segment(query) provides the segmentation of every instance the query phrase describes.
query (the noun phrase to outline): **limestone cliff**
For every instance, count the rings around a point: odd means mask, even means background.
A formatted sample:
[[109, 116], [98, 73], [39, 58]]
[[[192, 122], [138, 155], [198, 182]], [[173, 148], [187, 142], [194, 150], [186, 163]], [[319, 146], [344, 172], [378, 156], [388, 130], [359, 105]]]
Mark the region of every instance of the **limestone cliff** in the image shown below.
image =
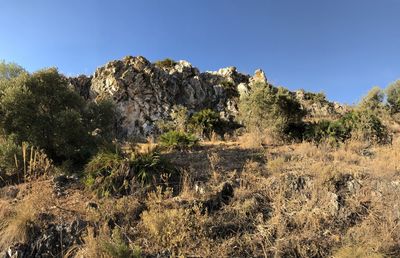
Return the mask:
[[[214, 71], [201, 72], [186, 61], [170, 62], [166, 65], [155, 64], [140, 56], [134, 57], [128, 56], [120, 60], [112, 61], [97, 69], [92, 77], [81, 76], [74, 78], [69, 78], [70, 82], [81, 95], [86, 99], [112, 98], [116, 104], [119, 114], [120, 137], [145, 137], [154, 133], [156, 121], [168, 118], [174, 105], [182, 105], [192, 112], [198, 111], [205, 108], [210, 108], [220, 113], [224, 119], [234, 119], [238, 112], [237, 103], [240, 95], [248, 92], [253, 83], [268, 82], [262, 70], [257, 70], [253, 76], [240, 73], [235, 67], [229, 67]], [[327, 110], [327, 113], [335, 112], [335, 108]], [[303, 100], [299, 94], [300, 103]]]

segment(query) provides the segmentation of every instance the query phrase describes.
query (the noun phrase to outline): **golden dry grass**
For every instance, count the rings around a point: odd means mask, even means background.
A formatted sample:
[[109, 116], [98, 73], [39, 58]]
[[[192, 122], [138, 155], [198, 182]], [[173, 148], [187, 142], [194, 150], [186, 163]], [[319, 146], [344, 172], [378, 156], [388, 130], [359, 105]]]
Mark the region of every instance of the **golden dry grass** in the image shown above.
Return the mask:
[[[169, 158], [187, 166], [180, 187], [181, 191], [177, 194], [160, 188], [146, 196], [128, 196], [120, 198], [106, 198], [94, 200], [100, 208], [81, 212], [95, 227], [84, 236], [84, 245], [71, 248], [71, 255], [77, 257], [110, 257], [103, 247], [110, 244], [132, 250], [138, 245], [144, 255], [217, 257], [400, 257], [400, 243], [400, 141], [396, 138], [391, 146], [372, 146], [354, 140], [336, 147], [327, 144], [318, 146], [306, 143], [248, 149], [236, 143], [208, 143], [198, 150], [185, 153], [179, 152], [167, 154]], [[6, 218], [7, 225], [2, 228], [2, 234], [10, 235], [13, 240], [24, 240], [24, 233], [31, 220], [35, 223], [35, 215], [43, 206], [29, 206], [26, 201], [34, 199], [30, 193], [15, 205], [0, 200], [0, 217]], [[205, 212], [202, 205], [218, 193], [226, 181], [234, 187], [234, 196], [214, 210]], [[113, 238], [113, 230], [107, 226], [110, 221], [124, 234], [123, 246]], [[196, 192], [196, 185], [200, 180], [204, 187], [204, 194]], [[17, 219], [11, 219], [11, 214], [17, 214]], [[17, 233], [14, 228], [25, 229]], [[83, 200], [85, 193], [80, 193]]]

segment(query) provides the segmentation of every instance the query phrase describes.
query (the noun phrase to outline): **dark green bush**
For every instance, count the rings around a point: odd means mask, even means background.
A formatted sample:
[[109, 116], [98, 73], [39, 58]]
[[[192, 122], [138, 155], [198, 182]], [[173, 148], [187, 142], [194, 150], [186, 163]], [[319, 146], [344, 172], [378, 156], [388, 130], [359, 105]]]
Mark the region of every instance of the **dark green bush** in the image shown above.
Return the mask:
[[292, 95], [289, 91], [283, 88], [276, 88], [271, 85], [263, 83], [259, 83], [252, 86], [251, 90], [248, 94], [241, 96], [239, 106], [240, 118], [249, 131], [256, 131], [263, 132], [267, 129], [278, 138], [283, 139], [288, 139], [288, 132], [291, 126], [301, 124], [305, 113], [301, 108], [300, 104]]
[[193, 147], [193, 146], [197, 145], [198, 141], [199, 141], [197, 137], [192, 134], [187, 133], [179, 131], [170, 131], [161, 135], [159, 140], [160, 142], [160, 146], [163, 147], [171, 149], [178, 149], [180, 150]]
[[132, 192], [134, 184], [139, 183], [143, 186], [156, 185], [165, 179], [170, 180], [179, 181], [179, 174], [176, 168], [168, 161], [162, 158], [161, 157], [158, 152], [141, 153], [135, 153], [130, 156], [132, 157], [127, 158], [119, 154], [107, 152], [101, 152], [94, 156], [90, 162], [85, 166], [85, 184], [99, 196], [105, 196], [126, 195]]
[[64, 76], [60, 75], [56, 69], [50, 68], [30, 75], [24, 74], [6, 81], [0, 81], [0, 125], [6, 135], [13, 134], [16, 143], [28, 142], [46, 151], [50, 158], [58, 164], [70, 159], [76, 164], [82, 165], [92, 155], [96, 152], [100, 143], [106, 141], [110, 141], [113, 130], [114, 109], [110, 102], [92, 103], [88, 104], [76, 92], [69, 88], [68, 83]]
[[223, 129], [223, 122], [220, 118], [219, 114], [210, 109], [205, 109], [196, 113], [190, 118], [189, 122], [190, 126], [189, 126], [193, 131], [198, 133], [202, 136], [208, 137], [209, 139], [213, 131], [222, 131]]
[[334, 121], [323, 120], [316, 123], [312, 123], [304, 124], [304, 133], [303, 138], [308, 141], [312, 141], [318, 143], [327, 140], [331, 142], [343, 142], [351, 138], [372, 143], [385, 144], [390, 142], [390, 136], [387, 129], [373, 111], [361, 111], [359, 110], [348, 113], [339, 119]]
[[320, 143], [324, 141], [335, 142], [343, 142], [351, 137], [351, 129], [343, 124], [341, 120], [335, 121], [322, 120], [316, 123], [309, 123], [305, 125], [304, 139], [308, 141], [312, 141], [316, 143]]
[[228, 81], [224, 81], [220, 83], [220, 84], [225, 91], [225, 93], [228, 98], [232, 98], [239, 97], [239, 93], [233, 82]]

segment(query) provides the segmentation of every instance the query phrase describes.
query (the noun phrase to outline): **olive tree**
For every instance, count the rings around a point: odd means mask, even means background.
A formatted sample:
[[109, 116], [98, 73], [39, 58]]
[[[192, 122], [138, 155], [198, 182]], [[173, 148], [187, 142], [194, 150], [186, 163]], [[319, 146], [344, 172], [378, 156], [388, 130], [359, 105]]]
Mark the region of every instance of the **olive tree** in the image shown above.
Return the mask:
[[240, 118], [249, 131], [255, 130], [262, 132], [267, 129], [281, 139], [287, 138], [292, 125], [300, 124], [305, 114], [299, 103], [291, 94], [288, 90], [281, 87], [277, 88], [269, 84], [262, 83], [258, 83], [253, 85], [249, 93], [241, 96], [239, 103]]
[[78, 163], [84, 162], [97, 150], [99, 141], [103, 141], [100, 137], [92, 132], [99, 127], [100, 131], [108, 133], [112, 131], [112, 123], [114, 114], [112, 105], [106, 102], [98, 103], [86, 103], [81, 96], [70, 87], [65, 77], [60, 74], [54, 67], [36, 72], [31, 75], [23, 73], [17, 77], [1, 81], [0, 94], [0, 125], [6, 135], [13, 135], [18, 144], [25, 141], [44, 149], [49, 156], [56, 162], [68, 160]]
[[397, 80], [397, 81], [391, 84], [386, 88], [387, 102], [393, 114], [394, 113], [399, 113], [400, 111], [400, 80]]

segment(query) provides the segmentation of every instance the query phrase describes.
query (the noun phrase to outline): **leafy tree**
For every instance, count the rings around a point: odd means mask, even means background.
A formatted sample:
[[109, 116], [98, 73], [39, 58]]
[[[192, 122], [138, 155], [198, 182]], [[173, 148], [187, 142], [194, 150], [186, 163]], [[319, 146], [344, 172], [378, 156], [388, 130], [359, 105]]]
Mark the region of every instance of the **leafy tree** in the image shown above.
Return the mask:
[[389, 106], [393, 114], [394, 113], [399, 113], [400, 111], [400, 80], [397, 80], [397, 81], [389, 85], [386, 90], [387, 100]]
[[25, 141], [44, 149], [49, 156], [56, 162], [61, 162], [67, 160], [72, 160], [79, 163], [84, 161], [92, 155], [97, 149], [97, 145], [100, 137], [91, 132], [97, 127], [106, 131], [110, 129], [110, 122], [113, 118], [113, 109], [109, 103], [92, 103], [88, 106], [80, 95], [70, 88], [66, 79], [54, 68], [39, 71], [31, 75], [24, 74], [6, 81], [1, 82], [0, 113], [0, 125], [6, 134], [13, 134], [18, 144]]
[[291, 95], [289, 91], [281, 87], [276, 88], [271, 85], [262, 83], [259, 83], [254, 85], [249, 93], [241, 97], [239, 104], [240, 117], [249, 131], [254, 130], [263, 131], [267, 129], [271, 130], [274, 134], [282, 139], [287, 138], [288, 132], [292, 126], [291, 125], [300, 123], [305, 114], [297, 100]]
[[361, 101], [359, 105], [359, 108], [363, 109], [367, 109], [375, 111], [377, 111], [382, 107], [382, 103], [384, 98], [384, 92], [379, 87], [375, 86], [376, 87], [373, 87]]
[[25, 69], [15, 63], [6, 63], [4, 60], [0, 62], [0, 80], [4, 79], [7, 80], [18, 77], [20, 74], [25, 73], [26, 73]]

